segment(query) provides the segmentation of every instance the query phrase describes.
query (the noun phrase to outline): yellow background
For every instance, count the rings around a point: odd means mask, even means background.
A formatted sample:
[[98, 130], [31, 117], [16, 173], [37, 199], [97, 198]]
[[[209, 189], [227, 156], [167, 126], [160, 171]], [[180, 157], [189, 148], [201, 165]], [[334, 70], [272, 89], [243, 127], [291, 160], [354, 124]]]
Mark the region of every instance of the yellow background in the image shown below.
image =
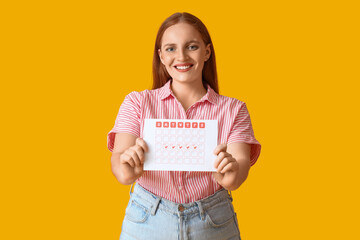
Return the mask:
[[248, 179], [233, 195], [242, 238], [246, 240], [275, 239], [359, 239], [359, 155], [357, 151], [359, 140], [359, 96], [359, 8], [354, 1], [183, 1], [6, 1], [0, 4], [1, 43], [0, 47], [1, 109], [1, 222], [0, 239], [118, 239], [128, 197], [129, 186], [122, 186], [111, 173], [109, 152], [106, 145], [106, 136], [113, 126], [117, 112], [126, 94], [134, 90], [139, 91], [152, 87], [151, 70], [153, 47], [157, 30], [163, 20], [175, 12], [189, 12], [200, 18], [209, 29], [216, 52], [221, 94], [237, 98], [247, 103], [256, 136], [263, 146], [259, 160], [251, 169]]

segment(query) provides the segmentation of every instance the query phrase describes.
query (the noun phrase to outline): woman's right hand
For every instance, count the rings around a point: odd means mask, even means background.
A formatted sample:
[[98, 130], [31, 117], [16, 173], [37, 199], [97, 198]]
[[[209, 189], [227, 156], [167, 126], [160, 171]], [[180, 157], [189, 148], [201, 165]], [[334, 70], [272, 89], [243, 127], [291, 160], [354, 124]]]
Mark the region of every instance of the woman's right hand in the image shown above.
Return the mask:
[[131, 167], [137, 179], [139, 177], [143, 174], [143, 169], [145, 158], [145, 152], [149, 151], [148, 150], [148, 147], [146, 143], [143, 139], [137, 137], [135, 145], [132, 146], [125, 150], [120, 156], [120, 164], [127, 164], [126, 168]]

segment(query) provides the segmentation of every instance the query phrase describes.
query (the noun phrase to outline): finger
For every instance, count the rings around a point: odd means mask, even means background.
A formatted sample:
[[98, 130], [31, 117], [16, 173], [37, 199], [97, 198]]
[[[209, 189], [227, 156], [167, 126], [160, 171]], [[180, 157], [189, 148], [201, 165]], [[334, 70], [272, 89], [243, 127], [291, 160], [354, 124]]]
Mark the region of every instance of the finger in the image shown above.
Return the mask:
[[144, 150], [139, 146], [138, 145], [134, 146], [133, 150], [137, 152], [136, 153], [139, 159], [141, 164], [145, 163], [144, 162]]
[[131, 148], [127, 151], [129, 151], [129, 155], [131, 156], [136, 166], [140, 166], [141, 163], [137, 153], [133, 148]]
[[122, 163], [126, 163], [130, 165], [132, 167], [136, 166], [135, 165], [134, 160], [133, 162], [132, 157], [125, 152], [125, 153], [121, 155], [120, 162]]
[[136, 145], [141, 146], [144, 151], [144, 152], [148, 152], [148, 147], [145, 141], [141, 138], [137, 138], [136, 141]]
[[217, 157], [214, 163], [214, 167], [217, 168], [218, 168], [219, 165], [224, 158], [230, 156], [230, 154], [226, 152], [220, 152]]
[[236, 162], [232, 162], [228, 164], [223, 168], [224, 169], [220, 172], [223, 174], [227, 172], [234, 171], [236, 168]]
[[228, 165], [231, 161], [232, 160], [228, 157], [225, 157], [221, 162], [217, 168], [217, 171], [220, 172], [224, 169], [224, 167]]
[[227, 144], [219, 144], [214, 150], [214, 154], [217, 155], [221, 152], [226, 152], [227, 148]]

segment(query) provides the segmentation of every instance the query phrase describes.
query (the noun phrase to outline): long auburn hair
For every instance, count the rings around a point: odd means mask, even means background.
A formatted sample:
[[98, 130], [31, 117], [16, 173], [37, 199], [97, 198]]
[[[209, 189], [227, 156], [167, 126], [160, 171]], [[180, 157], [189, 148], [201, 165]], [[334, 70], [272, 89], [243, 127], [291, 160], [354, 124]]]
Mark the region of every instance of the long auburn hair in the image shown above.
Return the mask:
[[172, 15], [165, 20], [160, 27], [157, 34], [153, 58], [153, 85], [152, 89], [156, 89], [162, 87], [171, 77], [168, 73], [165, 67], [161, 62], [157, 50], [161, 48], [161, 41], [165, 30], [171, 26], [181, 22], [187, 23], [193, 26], [201, 35], [206, 47], [210, 43], [211, 54], [209, 59], [205, 61], [204, 66], [202, 72], [202, 79], [204, 87], [205, 83], [209, 84], [212, 89], [217, 93], [219, 93], [219, 89], [218, 85], [216, 65], [214, 49], [210, 35], [206, 27], [202, 22], [202, 21], [190, 13], [184, 12], [183, 13], [177, 12]]

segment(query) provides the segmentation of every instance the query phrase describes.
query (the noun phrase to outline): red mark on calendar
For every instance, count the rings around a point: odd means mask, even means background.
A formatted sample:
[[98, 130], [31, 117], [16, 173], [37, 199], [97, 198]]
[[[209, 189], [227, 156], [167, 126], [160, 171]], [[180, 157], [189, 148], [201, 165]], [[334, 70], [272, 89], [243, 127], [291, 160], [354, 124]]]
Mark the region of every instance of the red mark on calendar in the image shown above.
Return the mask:
[[205, 128], [205, 122], [161, 122], [157, 121], [156, 123], [156, 127], [159, 128], [163, 127], [164, 128], [185, 128]]

